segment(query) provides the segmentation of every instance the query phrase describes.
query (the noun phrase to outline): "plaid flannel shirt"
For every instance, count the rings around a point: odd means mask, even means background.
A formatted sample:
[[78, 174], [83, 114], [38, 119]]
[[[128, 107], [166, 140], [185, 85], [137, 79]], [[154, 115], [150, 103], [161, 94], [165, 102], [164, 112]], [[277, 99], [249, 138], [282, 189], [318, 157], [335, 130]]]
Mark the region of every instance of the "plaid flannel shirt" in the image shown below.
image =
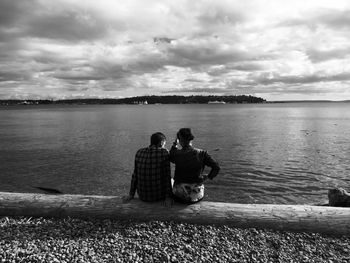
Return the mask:
[[169, 157], [169, 153], [167, 149], [154, 146], [150, 146], [147, 148], [143, 148], [137, 151], [135, 158], [134, 171], [132, 177], [130, 190], [129, 195], [134, 196], [136, 191], [137, 191], [139, 198], [144, 201], [156, 201], [164, 199], [171, 196], [171, 174]]

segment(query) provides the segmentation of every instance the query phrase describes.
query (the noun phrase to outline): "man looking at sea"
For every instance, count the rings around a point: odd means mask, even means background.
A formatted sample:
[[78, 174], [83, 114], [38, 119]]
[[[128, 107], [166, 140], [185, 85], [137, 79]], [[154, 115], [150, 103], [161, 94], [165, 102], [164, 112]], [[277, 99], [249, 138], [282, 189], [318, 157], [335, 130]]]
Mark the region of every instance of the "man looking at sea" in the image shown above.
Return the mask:
[[134, 171], [132, 175], [131, 183], [129, 195], [123, 197], [124, 203], [134, 198], [136, 191], [141, 201], [152, 202], [163, 200], [165, 206], [169, 207], [173, 204], [171, 185], [171, 173], [169, 157], [169, 152], [164, 147], [166, 143], [166, 138], [164, 134], [159, 132], [152, 134], [150, 140], [152, 144], [148, 147], [137, 150], [135, 157]]

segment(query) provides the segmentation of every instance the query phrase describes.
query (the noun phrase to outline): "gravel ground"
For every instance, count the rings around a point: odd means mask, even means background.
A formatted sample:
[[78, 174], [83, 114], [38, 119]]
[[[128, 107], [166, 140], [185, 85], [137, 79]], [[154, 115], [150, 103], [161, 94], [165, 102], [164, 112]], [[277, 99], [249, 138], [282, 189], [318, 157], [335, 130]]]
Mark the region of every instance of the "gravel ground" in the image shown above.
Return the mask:
[[223, 226], [206, 226], [169, 222], [142, 222], [111, 220], [50, 219], [36, 218], [5, 218], [0, 218], [0, 262], [350, 262], [350, 237], [332, 237], [315, 234], [296, 233], [249, 229], [240, 229]]

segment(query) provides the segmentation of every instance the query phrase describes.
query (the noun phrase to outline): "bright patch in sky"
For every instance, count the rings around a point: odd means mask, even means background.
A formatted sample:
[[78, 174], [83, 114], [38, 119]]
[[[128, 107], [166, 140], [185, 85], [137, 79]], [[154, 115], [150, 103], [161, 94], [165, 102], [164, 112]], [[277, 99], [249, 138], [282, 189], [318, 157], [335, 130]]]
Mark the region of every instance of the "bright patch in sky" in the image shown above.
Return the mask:
[[345, 100], [350, 98], [350, 1], [332, 0], [296, 0], [292, 1], [270, 0], [251, 0], [247, 1], [233, 0], [146, 0], [117, 1], [113, 0], [91, 1], [57, 0], [53, 1], [37, 0], [18, 1], [10, 0], [0, 0], [0, 99], [17, 98], [21, 99], [72, 98], [113, 98], [143, 95], [167, 95], [171, 94], [194, 95], [238, 95], [243, 94], [259, 96], [269, 100], [299, 100], [316, 99]]

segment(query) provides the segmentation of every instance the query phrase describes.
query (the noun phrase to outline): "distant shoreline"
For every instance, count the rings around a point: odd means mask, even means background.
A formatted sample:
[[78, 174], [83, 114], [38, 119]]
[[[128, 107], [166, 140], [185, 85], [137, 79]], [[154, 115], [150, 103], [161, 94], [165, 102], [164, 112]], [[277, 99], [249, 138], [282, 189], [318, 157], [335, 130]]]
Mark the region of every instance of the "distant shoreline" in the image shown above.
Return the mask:
[[350, 102], [350, 100], [335, 101], [331, 100], [288, 100], [286, 101], [268, 101], [265, 103], [319, 103], [323, 102], [332, 103], [339, 103]]
[[309, 101], [277, 101], [255, 102], [245, 102], [211, 103], [153, 103], [146, 103], [148, 104], [141, 103], [137, 104], [129, 103], [97, 103], [85, 102], [84, 100], [77, 102], [56, 101], [26, 100], [17, 100], [8, 102], [7, 100], [0, 100], [0, 106], [19, 106], [54, 105], [145, 105], [149, 104], [150, 105], [177, 105], [181, 104], [194, 105], [201, 105], [205, 104], [212, 105], [239, 104], [237, 105], [244, 104], [285, 104], [292, 103], [297, 104], [308, 103], [312, 104], [315, 103], [331, 103], [335, 104], [340, 103], [350, 103], [348, 100], [342, 101], [331, 101], [323, 100], [317, 101], [313, 100]]
[[265, 99], [248, 95], [215, 96], [179, 96], [175, 95], [163, 96], [142, 96], [125, 98], [115, 99], [102, 98], [102, 99], [95, 98], [89, 99], [71, 99], [55, 100], [51, 99], [41, 100], [33, 99], [19, 100], [13, 99], [4, 100], [0, 100], [0, 105], [25, 105], [68, 104], [87, 104], [91, 105], [100, 104], [127, 104], [136, 105], [159, 104], [210, 104], [214, 102], [220, 102], [224, 104], [239, 104], [262, 103], [266, 103]]
[[262, 98], [247, 95], [227, 96], [177, 96], [174, 95], [170, 96], [145, 96], [114, 99], [104, 98], [100, 99], [96, 98], [88, 99], [64, 99], [60, 100], [48, 99], [43, 100], [41, 99], [14, 99], [0, 100], [0, 106], [23, 105], [126, 105], [146, 105], [151, 104], [151, 105], [174, 104], [258, 104], [265, 103], [263, 104], [306, 103], [349, 103], [350, 100], [335, 101], [331, 100], [295, 100], [273, 101], [268, 101]]

